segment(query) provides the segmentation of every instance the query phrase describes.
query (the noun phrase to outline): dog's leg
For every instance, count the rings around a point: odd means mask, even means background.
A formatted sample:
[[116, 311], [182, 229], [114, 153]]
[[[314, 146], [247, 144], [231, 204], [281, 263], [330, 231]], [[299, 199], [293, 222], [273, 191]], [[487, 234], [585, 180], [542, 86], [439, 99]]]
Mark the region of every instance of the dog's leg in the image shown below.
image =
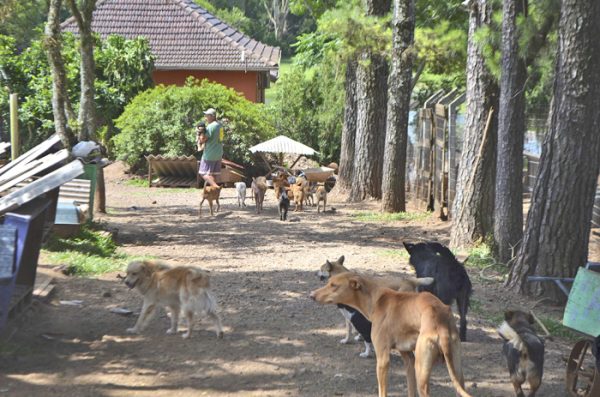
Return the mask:
[[408, 397], [416, 397], [416, 383], [415, 364], [415, 360], [414, 356], [412, 352], [401, 352], [401, 354], [404, 364], [406, 374], [407, 388], [407, 393]]
[[170, 315], [171, 325], [169, 329], [165, 332], [170, 335], [172, 334], [176, 334], [178, 325], [180, 308], [175, 306], [171, 306], [169, 307]]
[[532, 375], [528, 376], [528, 382], [530, 387], [530, 391], [528, 397], [535, 397], [537, 391], [541, 384], [541, 377], [536, 375]]
[[189, 310], [185, 310], [185, 314], [188, 328], [186, 332], [181, 336], [186, 339], [190, 337], [191, 335], [192, 330], [193, 326], [193, 311], [188, 309]]
[[511, 377], [512, 384], [515, 391], [516, 397], [525, 397], [525, 395], [522, 389], [522, 385], [520, 381], [515, 379], [514, 377]]
[[199, 210], [199, 216], [203, 215], [202, 214], [202, 206], [205, 200], [204, 198], [203, 198], [200, 203]]
[[223, 337], [222, 325], [220, 316], [215, 312], [213, 311], [208, 311], [208, 316], [212, 319], [216, 329], [217, 337], [218, 339], [222, 339]]
[[459, 293], [456, 300], [460, 318], [460, 340], [464, 342], [466, 341], [467, 325], [467, 315], [469, 304], [469, 297], [468, 292], [464, 287]]
[[366, 341], [364, 341], [365, 351], [359, 354], [360, 357], [363, 358], [368, 358], [372, 356], [373, 349], [372, 344]]
[[349, 344], [352, 336], [353, 325], [352, 325], [350, 320], [351, 314], [346, 311], [347, 310], [341, 309], [340, 310], [340, 311], [344, 317], [345, 323], [346, 334], [344, 338], [339, 342], [342, 344]]
[[155, 305], [150, 303], [144, 302], [144, 303], [137, 321], [134, 327], [128, 328], [125, 332], [132, 333], [138, 333], [143, 330], [154, 313], [155, 309]]
[[435, 343], [426, 336], [420, 335], [417, 339], [417, 343], [415, 349], [415, 369], [418, 391], [420, 397], [429, 397], [429, 381], [433, 365], [436, 359]]
[[326, 198], [324, 198], [323, 203], [323, 212], [326, 212], [326, 202], [327, 202]]
[[376, 366], [378, 386], [378, 397], [387, 397], [387, 391], [388, 373], [390, 357], [390, 349], [387, 345], [381, 346], [381, 344], [374, 344], [375, 349], [377, 362]]
[[217, 206], [216, 212], [219, 212], [220, 210], [220, 205], [218, 197], [216, 200]]

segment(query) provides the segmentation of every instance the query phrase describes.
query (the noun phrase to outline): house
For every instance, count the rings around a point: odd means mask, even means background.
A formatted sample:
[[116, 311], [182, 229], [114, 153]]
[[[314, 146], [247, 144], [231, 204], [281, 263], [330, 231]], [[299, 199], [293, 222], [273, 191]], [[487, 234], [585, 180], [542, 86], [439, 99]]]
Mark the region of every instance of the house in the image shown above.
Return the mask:
[[[155, 69], [153, 77], [155, 84], [183, 85], [187, 77], [193, 76], [199, 79], [205, 78], [232, 88], [241, 93], [249, 100], [256, 102], [264, 102], [264, 89], [268, 87], [271, 78], [276, 77], [280, 60], [280, 49], [263, 44], [249, 37], [223, 22], [190, 0], [98, 0], [93, 16], [92, 29], [103, 38], [111, 34], [117, 34], [130, 39], [142, 36], [148, 39], [152, 52], [155, 57]], [[61, 26], [63, 30], [78, 33], [78, 28], [74, 17], [66, 20]]]

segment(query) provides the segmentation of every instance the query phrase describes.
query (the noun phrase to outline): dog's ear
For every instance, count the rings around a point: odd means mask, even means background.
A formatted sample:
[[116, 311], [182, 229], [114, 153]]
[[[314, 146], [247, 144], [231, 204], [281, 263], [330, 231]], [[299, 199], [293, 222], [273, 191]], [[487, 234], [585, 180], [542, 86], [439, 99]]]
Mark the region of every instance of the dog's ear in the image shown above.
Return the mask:
[[403, 242], [403, 244], [406, 250], [407, 250], [410, 254], [413, 248], [414, 248], [414, 244], [405, 242]]
[[515, 312], [511, 310], [512, 311], [506, 311], [504, 315], [504, 319], [507, 321], [510, 321], [513, 317], [515, 313]]
[[345, 258], [343, 255], [338, 258], [338, 263], [341, 265], [343, 265]]
[[360, 290], [361, 288], [361, 281], [359, 278], [355, 277], [349, 279], [349, 285], [351, 289], [356, 290]]
[[326, 260], [325, 266], [326, 264], [326, 269], [328, 272], [332, 270], [332, 265], [330, 261], [328, 260]]

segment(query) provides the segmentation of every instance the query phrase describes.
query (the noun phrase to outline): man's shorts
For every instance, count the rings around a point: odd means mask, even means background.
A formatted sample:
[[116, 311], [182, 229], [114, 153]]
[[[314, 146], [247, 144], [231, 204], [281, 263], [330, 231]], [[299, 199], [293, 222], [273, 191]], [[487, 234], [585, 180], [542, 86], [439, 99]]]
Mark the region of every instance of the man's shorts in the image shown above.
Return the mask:
[[200, 163], [199, 172], [200, 175], [219, 175], [221, 172], [221, 160], [211, 161], [209, 161], [202, 159]]

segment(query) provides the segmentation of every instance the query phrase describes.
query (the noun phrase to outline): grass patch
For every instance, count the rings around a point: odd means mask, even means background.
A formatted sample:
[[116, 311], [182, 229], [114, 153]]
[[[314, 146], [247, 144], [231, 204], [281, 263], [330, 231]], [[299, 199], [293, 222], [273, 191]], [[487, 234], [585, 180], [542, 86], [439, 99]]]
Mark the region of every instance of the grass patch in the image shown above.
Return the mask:
[[141, 187], [148, 187], [148, 180], [144, 178], [139, 178], [136, 177], [128, 179], [123, 183], [128, 186]]
[[497, 262], [493, 256], [490, 246], [487, 244], [481, 244], [481, 245], [474, 247], [469, 250], [467, 254], [468, 258], [465, 263], [466, 267], [479, 269], [490, 268], [494, 271], [503, 275], [508, 273], [509, 268], [501, 263]]
[[406, 221], [423, 220], [430, 216], [430, 213], [426, 212], [408, 212], [388, 213], [368, 211], [359, 211], [351, 215], [359, 221], [370, 222], [385, 222]]
[[101, 230], [101, 226], [97, 224], [92, 223], [83, 227], [81, 231], [75, 236], [67, 238], [61, 238], [53, 235], [45, 245], [44, 250], [50, 264], [57, 265], [66, 265], [65, 273], [67, 274], [87, 276], [100, 274], [121, 269], [130, 261], [138, 258], [117, 252], [117, 245], [113, 240], [111, 235]]
[[[272, 102], [276, 99], [279, 88], [277, 82], [273, 82], [269, 88], [265, 90], [265, 104], [268, 104]], [[292, 66], [292, 58], [282, 58], [280, 62], [279, 69], [279, 79], [290, 70]]]
[[411, 257], [405, 249], [385, 249], [387, 250], [382, 250], [378, 251], [378, 254], [385, 257], [389, 257], [397, 259], [405, 259], [407, 260]]
[[537, 316], [540, 320], [548, 330], [552, 336], [555, 336], [568, 339], [568, 340], [575, 341], [581, 338], [580, 334], [561, 324], [561, 322], [551, 318]]

